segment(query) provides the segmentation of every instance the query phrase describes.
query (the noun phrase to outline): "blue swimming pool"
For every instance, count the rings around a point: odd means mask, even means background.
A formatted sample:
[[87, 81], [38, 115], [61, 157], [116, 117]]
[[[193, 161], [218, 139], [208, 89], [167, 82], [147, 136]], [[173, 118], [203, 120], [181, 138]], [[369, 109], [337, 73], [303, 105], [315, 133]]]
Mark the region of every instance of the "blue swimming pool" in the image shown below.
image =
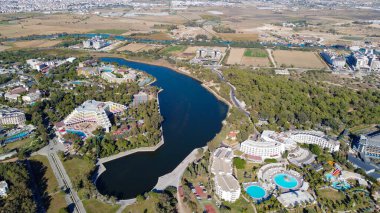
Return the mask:
[[274, 180], [275, 184], [282, 188], [286, 189], [290, 189], [296, 187], [298, 184], [298, 180], [294, 177], [288, 174], [284, 174], [282, 173], [274, 176]]
[[336, 181], [332, 183], [332, 187], [335, 189], [344, 191], [351, 188], [351, 185], [345, 181]]
[[67, 133], [70, 133], [75, 134], [81, 137], [81, 138], [86, 137], [86, 134], [84, 132], [76, 130], [66, 130]]
[[261, 199], [265, 197], [266, 193], [266, 192], [262, 187], [255, 185], [253, 185], [248, 187], [247, 186], [246, 191], [252, 198], [257, 199]]

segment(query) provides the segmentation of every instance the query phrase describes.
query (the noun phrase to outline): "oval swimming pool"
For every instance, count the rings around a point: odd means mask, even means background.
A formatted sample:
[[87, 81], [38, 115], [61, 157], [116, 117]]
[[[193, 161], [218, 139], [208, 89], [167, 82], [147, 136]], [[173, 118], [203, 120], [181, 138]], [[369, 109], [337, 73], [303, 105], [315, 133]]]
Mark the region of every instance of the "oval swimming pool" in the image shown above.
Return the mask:
[[253, 185], [248, 187], [247, 186], [246, 191], [252, 198], [257, 199], [261, 199], [265, 197], [266, 193], [266, 192], [262, 187], [255, 185]]
[[296, 187], [298, 184], [298, 180], [294, 177], [293, 176], [288, 174], [281, 173], [274, 176], [274, 180], [275, 184], [282, 188], [286, 189], [290, 189]]

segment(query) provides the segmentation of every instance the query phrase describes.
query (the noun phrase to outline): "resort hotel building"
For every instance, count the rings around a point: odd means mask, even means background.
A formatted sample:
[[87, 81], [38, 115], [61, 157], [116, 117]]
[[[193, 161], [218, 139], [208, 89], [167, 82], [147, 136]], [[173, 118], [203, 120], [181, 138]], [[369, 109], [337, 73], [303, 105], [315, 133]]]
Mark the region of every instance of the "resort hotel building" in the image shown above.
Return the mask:
[[232, 166], [233, 152], [231, 148], [226, 148], [222, 147], [217, 149], [213, 154], [212, 159], [211, 172], [215, 175], [214, 180], [216, 195], [223, 200], [230, 202], [235, 202], [240, 196], [241, 191], [240, 184], [232, 174]]
[[360, 138], [359, 143], [357, 147], [357, 149], [362, 155], [362, 156], [374, 158], [380, 158], [380, 131], [376, 131], [365, 135], [361, 135]]
[[268, 141], [264, 140], [254, 141], [250, 139], [247, 140], [241, 143], [240, 151], [241, 151], [252, 158], [253, 160], [257, 160], [262, 161], [268, 158], [280, 158], [283, 152], [284, 154], [285, 150], [285, 145], [282, 143], [274, 141]]
[[17, 125], [25, 125], [25, 114], [21, 111], [15, 108], [12, 108], [4, 106], [0, 106], [0, 124], [3, 125], [8, 125], [12, 124]]
[[74, 111], [65, 118], [62, 123], [56, 126], [60, 132], [64, 133], [69, 131], [74, 132], [79, 132], [83, 133], [87, 136], [98, 127], [102, 127], [106, 132], [109, 132], [112, 125], [110, 120], [109, 116], [113, 115], [117, 115], [123, 113], [127, 108], [126, 106], [119, 104], [111, 102], [101, 102], [93, 100], [88, 100], [78, 107], [74, 109]]
[[323, 132], [317, 131], [291, 131], [290, 134], [290, 138], [296, 142], [298, 143], [307, 144], [314, 144], [319, 146], [325, 149], [326, 147], [330, 152], [334, 152], [339, 151], [340, 144], [339, 141], [337, 141], [330, 139], [325, 136]]

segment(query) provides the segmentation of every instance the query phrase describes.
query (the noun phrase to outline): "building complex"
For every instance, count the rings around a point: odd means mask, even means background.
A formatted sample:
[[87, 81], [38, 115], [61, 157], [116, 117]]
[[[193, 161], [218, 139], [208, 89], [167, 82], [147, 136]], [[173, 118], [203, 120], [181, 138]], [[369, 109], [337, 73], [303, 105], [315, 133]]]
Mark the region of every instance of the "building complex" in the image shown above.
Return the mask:
[[231, 148], [226, 148], [222, 147], [217, 149], [213, 154], [212, 159], [211, 171], [214, 175], [214, 182], [216, 195], [223, 200], [230, 202], [235, 202], [240, 196], [241, 191], [240, 184], [232, 174], [232, 166], [233, 152]]
[[58, 130], [59, 136], [63, 136], [67, 132], [80, 134], [84, 134], [84, 137], [92, 134], [91, 132], [100, 127], [107, 132], [109, 132], [112, 125], [109, 117], [115, 115], [123, 113], [127, 110], [127, 107], [123, 105], [111, 102], [101, 102], [93, 100], [88, 100], [78, 107], [63, 120], [64, 121], [55, 125]]
[[360, 138], [359, 143], [356, 149], [366, 157], [376, 158], [380, 158], [380, 131], [376, 131], [365, 135], [361, 135]]
[[276, 159], [281, 157], [286, 149], [289, 153], [288, 159], [293, 163], [300, 166], [304, 164], [311, 164], [314, 160], [315, 156], [311, 154], [308, 150], [299, 148], [297, 143], [306, 144], [314, 144], [320, 146], [320, 147], [329, 149], [329, 151], [334, 152], [339, 150], [339, 142], [334, 140], [330, 139], [321, 132], [315, 131], [292, 131], [277, 133], [273, 131], [265, 130], [257, 140], [249, 139], [241, 143], [240, 150], [245, 154], [248, 159], [256, 161], [264, 161], [265, 159], [272, 158]]
[[3, 106], [0, 109], [0, 124], [3, 125], [7, 125], [11, 124], [18, 125], [25, 125], [25, 121], [26, 121], [25, 117], [25, 113], [17, 109]]

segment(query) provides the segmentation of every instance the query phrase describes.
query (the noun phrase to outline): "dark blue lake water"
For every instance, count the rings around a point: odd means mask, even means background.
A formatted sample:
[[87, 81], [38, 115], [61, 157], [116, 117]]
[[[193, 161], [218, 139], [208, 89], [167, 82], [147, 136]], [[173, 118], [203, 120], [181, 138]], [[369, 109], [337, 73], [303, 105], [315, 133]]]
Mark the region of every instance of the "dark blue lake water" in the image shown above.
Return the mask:
[[154, 152], [138, 153], [105, 163], [106, 171], [97, 179], [97, 188], [101, 193], [115, 196], [124, 199], [132, 198], [139, 194], [152, 190], [156, 184], [159, 177], [172, 171], [193, 149], [204, 146], [220, 131], [228, 109], [227, 105], [220, 101], [208, 91], [201, 86], [199, 82], [191, 78], [176, 72], [168, 68], [129, 61], [117, 58], [101, 58], [105, 62], [116, 62], [121, 65], [126, 65], [132, 68], [144, 71], [155, 77], [157, 80], [153, 85], [157, 86], [163, 89], [159, 96], [161, 113], [164, 118], [163, 127], [163, 132], [165, 143], [162, 147]]

